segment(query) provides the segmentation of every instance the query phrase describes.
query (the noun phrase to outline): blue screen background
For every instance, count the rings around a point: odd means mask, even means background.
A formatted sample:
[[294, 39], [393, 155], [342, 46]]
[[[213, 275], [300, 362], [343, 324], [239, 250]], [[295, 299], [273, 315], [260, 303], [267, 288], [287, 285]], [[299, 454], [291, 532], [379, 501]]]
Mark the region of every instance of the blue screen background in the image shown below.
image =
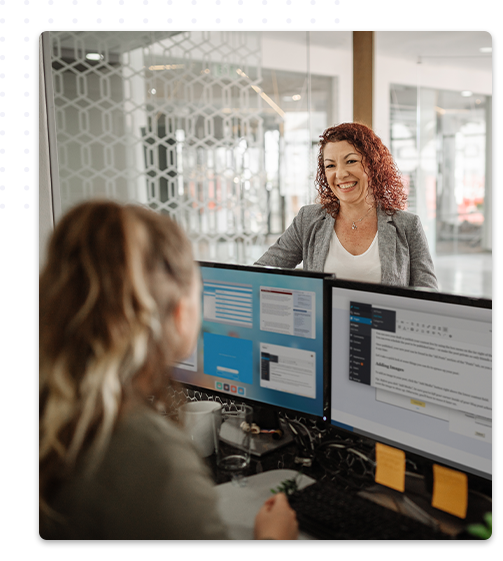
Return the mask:
[[[176, 380], [202, 388], [242, 397], [262, 403], [281, 407], [312, 415], [323, 417], [323, 279], [252, 270], [244, 270], [201, 266], [202, 281], [220, 281], [251, 285], [253, 297], [253, 328], [203, 320], [197, 347], [197, 372], [176, 368], [173, 375]], [[266, 343], [316, 352], [316, 398], [296, 395], [260, 386], [260, 343]], [[260, 286], [297, 290], [311, 291], [315, 293], [315, 339], [260, 330]], [[226, 341], [229, 343], [232, 354], [238, 354], [240, 360], [239, 375], [234, 374], [232, 358], [228, 364], [229, 372], [217, 372], [215, 367], [217, 348], [223, 348], [219, 343]]]

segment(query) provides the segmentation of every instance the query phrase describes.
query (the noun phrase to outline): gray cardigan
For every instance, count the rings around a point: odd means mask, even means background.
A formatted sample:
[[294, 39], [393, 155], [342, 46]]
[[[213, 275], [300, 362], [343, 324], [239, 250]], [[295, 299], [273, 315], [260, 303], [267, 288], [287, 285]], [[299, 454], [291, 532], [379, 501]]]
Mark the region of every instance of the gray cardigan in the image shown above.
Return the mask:
[[64, 522], [53, 526], [41, 524], [40, 535], [45, 539], [165, 540], [228, 539], [228, 531], [218, 512], [218, 497], [207, 466], [200, 458], [193, 444], [182, 430], [156, 412], [143, 406], [138, 406], [118, 423], [102, 461], [94, 472], [87, 474], [83, 471], [83, 464], [78, 464], [76, 473], [59, 487], [50, 501], [51, 506], [64, 517]]
[[[424, 287], [438, 289], [437, 281], [425, 234], [418, 216], [404, 211], [397, 211], [391, 216], [378, 208], [378, 242], [381, 267], [381, 283], [390, 285]], [[304, 270], [323, 272], [336, 220], [331, 216], [318, 204], [313, 204], [302, 207], [290, 226], [254, 265], [275, 266], [285, 268], [295, 268], [302, 260]]]

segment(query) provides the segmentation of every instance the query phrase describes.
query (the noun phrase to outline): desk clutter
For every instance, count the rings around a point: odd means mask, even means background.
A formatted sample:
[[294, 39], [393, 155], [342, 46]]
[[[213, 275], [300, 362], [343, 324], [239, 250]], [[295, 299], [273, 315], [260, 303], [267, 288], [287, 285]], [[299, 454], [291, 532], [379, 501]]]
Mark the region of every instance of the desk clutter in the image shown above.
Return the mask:
[[[306, 539], [415, 539], [479, 539], [487, 528], [488, 513], [492, 511], [492, 487], [490, 482], [441, 466], [427, 459], [392, 448], [360, 435], [353, 435], [309, 418], [270, 411], [261, 411], [271, 424], [276, 418], [283, 430], [283, 437], [276, 440], [280, 445], [260, 454], [252, 454], [246, 474], [250, 482], [258, 475], [267, 473], [275, 485], [267, 489], [268, 493], [280, 491], [292, 494], [291, 504], [296, 506], [300, 527]], [[239, 403], [226, 397], [181, 387], [172, 393], [171, 403], [206, 401], [238, 407]], [[390, 456], [384, 456], [384, 471], [377, 465], [383, 450], [403, 459], [402, 472], [403, 486], [386, 485], [386, 471], [390, 469]], [[218, 487], [225, 486], [226, 493], [243, 493], [231, 482], [232, 476], [218, 469], [215, 454], [204, 458]], [[465, 493], [457, 486], [452, 494], [447, 487], [442, 488], [443, 478], [458, 474], [466, 481]], [[360, 512], [360, 525], [354, 526], [344, 523], [337, 531], [333, 530], [343, 511], [346, 521], [356, 516], [355, 509]], [[370, 519], [375, 516], [380, 519], [379, 530], [370, 530]], [[254, 436], [272, 443], [272, 434], [268, 431]], [[318, 482], [307, 494], [298, 493], [299, 488]], [[315, 519], [307, 512], [315, 513], [318, 518], [317, 528], [312, 527]], [[464, 500], [467, 506], [460, 513], [458, 504]], [[260, 500], [267, 500], [267, 494], [261, 489]], [[455, 485], [450, 479], [446, 486]], [[284, 478], [279, 480], [275, 474], [279, 474]], [[245, 478], [242, 488], [248, 486]], [[314, 508], [318, 500], [320, 509]], [[242, 429], [250, 430], [252, 425]], [[363, 522], [366, 515], [369, 522]]]

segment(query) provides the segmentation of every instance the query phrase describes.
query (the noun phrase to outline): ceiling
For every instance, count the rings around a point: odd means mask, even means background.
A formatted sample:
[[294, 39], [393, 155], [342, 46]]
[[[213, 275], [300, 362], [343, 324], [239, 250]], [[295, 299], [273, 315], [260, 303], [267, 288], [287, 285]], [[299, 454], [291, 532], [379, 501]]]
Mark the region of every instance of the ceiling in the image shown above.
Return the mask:
[[[445, 65], [488, 70], [492, 70], [492, 53], [480, 53], [480, 47], [492, 47], [492, 37], [488, 32], [478, 31], [375, 31], [375, 53], [417, 62], [419, 56], [424, 64]], [[88, 50], [96, 49], [98, 43], [104, 43], [109, 50], [128, 50], [147, 45], [155, 41], [159, 41], [182, 32], [156, 32], [152, 31], [138, 32], [114, 32], [73, 32], [59, 35], [59, 40], [62, 47], [74, 48], [76, 39]], [[347, 31], [262, 31], [263, 37], [306, 45], [307, 40], [313, 46], [348, 50], [352, 48], [352, 31]]]
[[[491, 70], [492, 66], [492, 53], [480, 53], [480, 47], [492, 47], [492, 37], [488, 32], [478, 31], [375, 31], [375, 53], [416, 62], [420, 56], [424, 64], [446, 65]], [[304, 31], [284, 32], [263, 32], [264, 37], [279, 39], [305, 45], [308, 38], [311, 45], [330, 48], [345, 49], [351, 49], [352, 43], [352, 31], [324, 31], [308, 32]]]

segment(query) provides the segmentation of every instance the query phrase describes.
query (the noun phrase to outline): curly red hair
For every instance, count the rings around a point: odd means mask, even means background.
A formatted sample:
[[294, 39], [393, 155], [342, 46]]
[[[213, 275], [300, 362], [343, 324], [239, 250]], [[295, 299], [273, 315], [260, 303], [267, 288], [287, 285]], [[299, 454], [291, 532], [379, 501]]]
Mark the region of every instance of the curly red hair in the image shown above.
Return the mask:
[[338, 200], [328, 184], [325, 173], [324, 160], [324, 147], [331, 142], [348, 141], [363, 158], [364, 167], [369, 179], [369, 186], [379, 207], [387, 213], [392, 214], [397, 210], [403, 210], [406, 206], [407, 197], [401, 179], [401, 175], [391, 154], [376, 134], [368, 127], [359, 123], [344, 123], [326, 129], [320, 137], [317, 170], [315, 182], [319, 196], [319, 202], [328, 213], [334, 217], [338, 214], [340, 205]]

